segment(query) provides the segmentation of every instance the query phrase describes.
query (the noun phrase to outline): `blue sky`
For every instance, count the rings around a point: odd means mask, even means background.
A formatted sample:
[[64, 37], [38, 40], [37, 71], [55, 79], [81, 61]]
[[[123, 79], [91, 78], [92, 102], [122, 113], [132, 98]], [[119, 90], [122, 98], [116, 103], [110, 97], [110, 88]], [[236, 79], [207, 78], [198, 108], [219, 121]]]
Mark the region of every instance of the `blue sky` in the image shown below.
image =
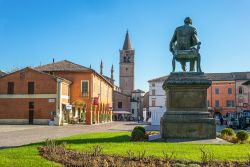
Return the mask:
[[135, 87], [148, 91], [148, 80], [157, 77], [169, 74], [171, 71], [171, 64], [172, 56], [168, 49], [169, 42], [176, 27], [183, 24], [183, 20], [186, 16], [190, 16], [193, 20], [193, 24], [198, 30], [198, 34], [199, 38], [202, 43], [200, 52], [202, 57], [201, 63], [203, 72], [217, 72], [250, 71], [249, 51], [250, 47], [250, 0], [205, 0], [201, 1], [193, 0], [186, 1], [180, 0], [171, 1], [165, 0], [52, 0], [0, 0], [0, 56], [1, 58], [0, 69], [7, 71], [15, 67], [35, 66], [52, 62], [53, 57], [57, 61], [66, 59], [83, 65], [89, 67], [90, 63], [94, 69], [99, 71], [99, 65], [102, 58], [104, 65], [104, 74], [109, 76], [111, 65], [114, 64], [116, 82], [118, 85], [119, 65], [119, 50], [123, 44], [126, 30], [129, 29], [132, 46], [135, 50]]

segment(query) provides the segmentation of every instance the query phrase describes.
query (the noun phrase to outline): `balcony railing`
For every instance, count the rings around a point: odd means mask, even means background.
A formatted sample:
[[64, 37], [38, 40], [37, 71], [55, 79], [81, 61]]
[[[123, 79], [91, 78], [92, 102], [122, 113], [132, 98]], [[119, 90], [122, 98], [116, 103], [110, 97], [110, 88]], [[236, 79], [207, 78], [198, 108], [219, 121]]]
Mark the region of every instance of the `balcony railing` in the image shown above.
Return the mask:
[[81, 92], [81, 97], [88, 97], [89, 96], [89, 92]]

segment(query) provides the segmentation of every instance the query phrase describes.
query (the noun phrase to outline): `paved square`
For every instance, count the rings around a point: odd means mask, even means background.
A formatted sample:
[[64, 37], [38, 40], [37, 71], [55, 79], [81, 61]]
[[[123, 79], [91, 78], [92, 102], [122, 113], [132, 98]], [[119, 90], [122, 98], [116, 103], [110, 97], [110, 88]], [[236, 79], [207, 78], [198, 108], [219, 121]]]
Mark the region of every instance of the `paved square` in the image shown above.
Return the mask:
[[70, 136], [73, 135], [85, 133], [103, 132], [122, 131], [130, 131], [138, 124], [134, 122], [112, 122], [110, 123], [98, 125], [74, 125], [58, 126], [26, 125], [0, 125], [0, 132], [1, 136], [0, 141], [0, 149], [24, 145], [37, 142], [43, 141], [47, 139], [52, 139]]

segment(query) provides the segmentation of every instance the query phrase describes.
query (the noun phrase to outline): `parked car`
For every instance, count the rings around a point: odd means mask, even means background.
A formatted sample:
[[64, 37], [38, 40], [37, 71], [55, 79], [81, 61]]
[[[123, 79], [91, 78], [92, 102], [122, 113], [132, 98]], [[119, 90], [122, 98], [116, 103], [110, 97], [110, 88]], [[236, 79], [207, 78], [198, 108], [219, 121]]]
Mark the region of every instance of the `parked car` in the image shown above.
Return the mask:
[[247, 129], [245, 128], [250, 127], [250, 110], [243, 110], [240, 115], [239, 124], [240, 128], [243, 129]]

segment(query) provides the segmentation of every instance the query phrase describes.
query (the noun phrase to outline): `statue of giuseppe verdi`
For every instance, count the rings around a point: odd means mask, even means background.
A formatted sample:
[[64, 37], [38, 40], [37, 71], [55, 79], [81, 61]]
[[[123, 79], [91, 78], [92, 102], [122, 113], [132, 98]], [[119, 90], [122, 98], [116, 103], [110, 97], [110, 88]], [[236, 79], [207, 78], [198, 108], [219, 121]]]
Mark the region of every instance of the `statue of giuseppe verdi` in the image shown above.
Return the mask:
[[186, 71], [186, 62], [190, 62], [190, 71], [194, 71], [194, 65], [196, 60], [197, 62], [197, 72], [201, 72], [200, 63], [200, 56], [199, 51], [200, 47], [200, 43], [197, 36], [197, 32], [196, 28], [192, 26], [192, 20], [190, 17], [186, 17], [184, 21], [184, 25], [176, 28], [173, 36], [170, 42], [170, 44], [169, 48], [172, 53], [174, 57], [173, 58], [172, 64], [173, 68], [173, 73], [175, 70], [175, 60], [179, 61], [181, 64], [183, 72], [184, 71]]

